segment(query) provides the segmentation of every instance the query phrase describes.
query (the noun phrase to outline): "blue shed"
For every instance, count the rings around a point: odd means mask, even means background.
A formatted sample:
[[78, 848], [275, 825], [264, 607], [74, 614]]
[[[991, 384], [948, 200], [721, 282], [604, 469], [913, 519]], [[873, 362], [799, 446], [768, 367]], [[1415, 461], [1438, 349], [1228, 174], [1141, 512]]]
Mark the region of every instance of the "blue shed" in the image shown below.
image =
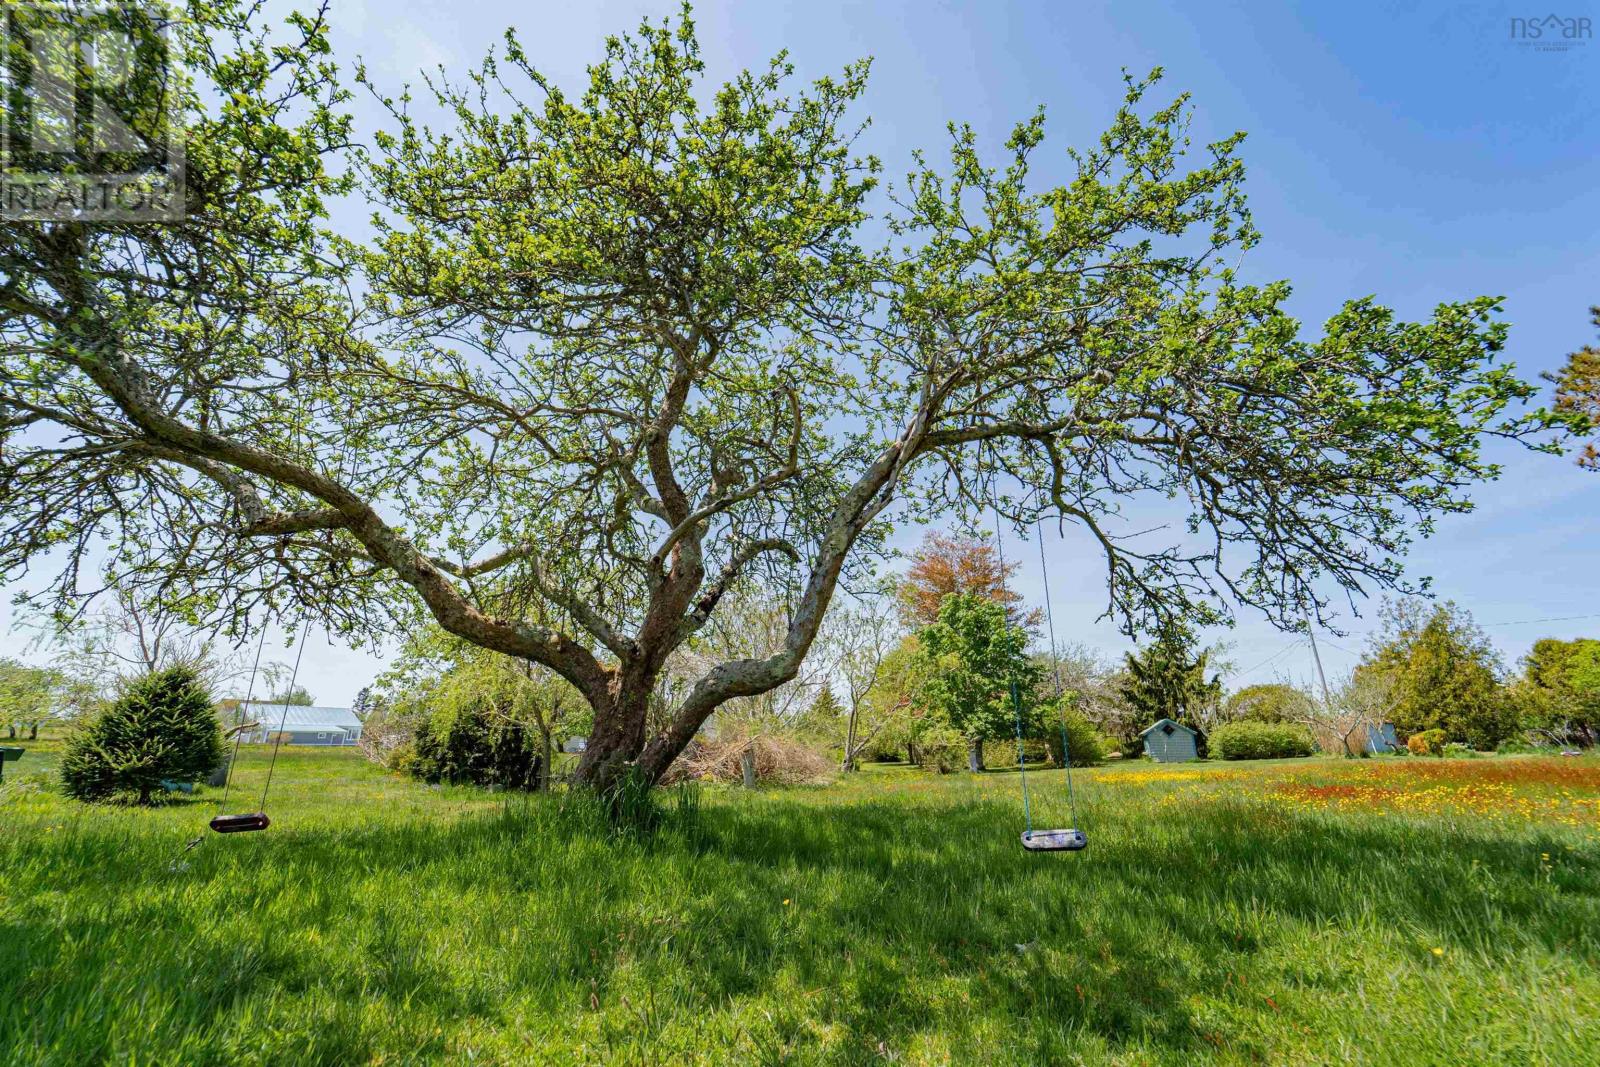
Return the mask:
[[1141, 732], [1140, 737], [1144, 740], [1145, 753], [1155, 762], [1183, 762], [1197, 759], [1197, 731], [1168, 718], [1163, 718]]
[[1392, 752], [1397, 751], [1400, 747], [1394, 724], [1388, 722], [1374, 725], [1370, 724], [1366, 727], [1367, 739], [1367, 751], [1374, 753]]

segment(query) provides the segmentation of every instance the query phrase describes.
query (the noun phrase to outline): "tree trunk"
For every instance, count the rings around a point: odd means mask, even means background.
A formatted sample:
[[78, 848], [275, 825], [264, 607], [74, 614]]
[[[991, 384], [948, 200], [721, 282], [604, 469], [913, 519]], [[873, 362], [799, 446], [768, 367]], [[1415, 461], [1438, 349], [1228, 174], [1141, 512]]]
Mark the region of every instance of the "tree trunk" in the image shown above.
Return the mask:
[[980, 737], [970, 741], [969, 750], [969, 772], [976, 774], [984, 771], [983, 748], [983, 741]]
[[757, 785], [756, 762], [756, 755], [753, 741], [748, 744], [741, 754], [741, 765], [744, 789], [755, 789]]
[[842, 773], [849, 773], [855, 770], [855, 740], [858, 714], [856, 707], [852, 706], [849, 714], [843, 760], [841, 769]]
[[16, 740], [17, 732], [15, 724], [10, 724], [8, 727], [9, 732], [8, 739]]
[[548, 793], [550, 789], [550, 781], [553, 768], [553, 751], [551, 731], [547, 729], [541, 729], [541, 771], [537, 784], [537, 790], [542, 793]]
[[39, 725], [36, 721], [30, 724], [29, 739], [31, 741], [37, 741]]
[[574, 784], [609, 794], [635, 764], [644, 746], [645, 714], [648, 702], [648, 690], [638, 698], [622, 693], [611, 706], [594, 708], [593, 726], [585, 751], [573, 776]]

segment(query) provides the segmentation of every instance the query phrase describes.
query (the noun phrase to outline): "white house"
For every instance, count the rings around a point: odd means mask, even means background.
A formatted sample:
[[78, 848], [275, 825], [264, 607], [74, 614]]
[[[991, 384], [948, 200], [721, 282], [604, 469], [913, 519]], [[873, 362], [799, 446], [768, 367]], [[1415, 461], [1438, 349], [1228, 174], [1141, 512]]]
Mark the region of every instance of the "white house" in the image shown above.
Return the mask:
[[280, 721], [284, 744], [345, 746], [357, 744], [362, 734], [362, 722], [347, 708], [289, 705], [256, 701], [241, 704], [238, 712], [242, 722], [259, 724], [243, 736], [247, 742], [269, 742], [280, 730]]

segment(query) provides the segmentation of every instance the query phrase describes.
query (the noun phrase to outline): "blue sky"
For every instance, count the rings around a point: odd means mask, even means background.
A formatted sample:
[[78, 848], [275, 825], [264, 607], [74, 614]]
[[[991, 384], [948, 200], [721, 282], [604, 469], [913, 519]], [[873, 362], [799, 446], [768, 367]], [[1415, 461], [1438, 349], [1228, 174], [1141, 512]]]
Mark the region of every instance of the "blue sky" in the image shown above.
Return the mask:
[[[1563, 52], [1537, 51], [1510, 40], [1510, 18], [1531, 12], [1505, 5], [1294, 4], [831, 2], [702, 5], [695, 12], [711, 77], [720, 80], [787, 48], [803, 78], [830, 73], [862, 55], [875, 57], [864, 113], [873, 116], [865, 146], [884, 160], [889, 177], [904, 173], [913, 148], [939, 149], [948, 120], [969, 122], [992, 145], [1041, 103], [1049, 115], [1045, 159], [1097, 135], [1121, 98], [1121, 72], [1166, 68], [1163, 93], [1192, 93], [1197, 144], [1243, 129], [1252, 209], [1265, 239], [1244, 264], [1253, 279], [1288, 278], [1296, 285], [1291, 308], [1313, 327], [1349, 298], [1372, 294], [1407, 317], [1423, 317], [1440, 301], [1486, 293], [1505, 296], [1511, 359], [1530, 377], [1559, 365], [1566, 353], [1594, 339], [1586, 308], [1600, 301], [1600, 186], [1595, 169], [1600, 141], [1600, 39]], [[1477, 491], [1478, 512], [1448, 521], [1413, 554], [1412, 570], [1477, 616], [1511, 662], [1537, 637], [1600, 633], [1600, 617], [1518, 626], [1528, 620], [1600, 614], [1600, 572], [1593, 545], [1600, 518], [1600, 475], [1583, 474], [1568, 461], [1501, 448], [1506, 477]], [[672, 5], [634, 2], [438, 4], [404, 0], [332, 0], [339, 59], [361, 55], [379, 85], [393, 88], [435, 63], [460, 73], [513, 24], [536, 65], [571, 87], [609, 34], [633, 28], [642, 16], [673, 13]], [[1102, 564], [1084, 538], [1049, 545], [1058, 635], [1115, 654], [1128, 644], [1096, 616], [1103, 605]], [[1280, 655], [1241, 681], [1310, 676], [1310, 659], [1285, 636], [1246, 615], [1225, 638], [1240, 669]], [[346, 703], [382, 666], [373, 656], [312, 646], [301, 673], [320, 703]], [[1331, 675], [1349, 668], [1371, 623], [1370, 612], [1323, 648]], [[1028, 562], [1018, 585], [1039, 600], [1036, 548], [1010, 544]], [[1561, 3], [1556, 12], [1600, 22], [1600, 5]]]

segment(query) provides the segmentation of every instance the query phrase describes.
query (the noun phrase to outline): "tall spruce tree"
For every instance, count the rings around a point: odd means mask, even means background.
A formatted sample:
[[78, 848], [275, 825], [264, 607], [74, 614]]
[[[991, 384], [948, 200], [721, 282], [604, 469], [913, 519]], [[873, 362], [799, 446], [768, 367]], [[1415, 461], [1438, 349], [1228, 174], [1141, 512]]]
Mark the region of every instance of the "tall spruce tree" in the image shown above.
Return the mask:
[[1219, 699], [1221, 690], [1220, 678], [1214, 676], [1207, 678], [1209, 650], [1195, 650], [1196, 638], [1187, 628], [1174, 624], [1162, 629], [1153, 643], [1125, 656], [1126, 676], [1120, 688], [1125, 701], [1142, 716], [1146, 724], [1167, 717], [1197, 730], [1202, 730], [1201, 712]]
[[162, 780], [194, 780], [210, 773], [224, 758], [223, 738], [212, 700], [193, 667], [176, 666], [138, 678], [104, 713], [72, 736], [60, 768], [65, 793], [79, 800], [100, 801], [122, 794], [135, 794], [139, 803], [149, 805]]

